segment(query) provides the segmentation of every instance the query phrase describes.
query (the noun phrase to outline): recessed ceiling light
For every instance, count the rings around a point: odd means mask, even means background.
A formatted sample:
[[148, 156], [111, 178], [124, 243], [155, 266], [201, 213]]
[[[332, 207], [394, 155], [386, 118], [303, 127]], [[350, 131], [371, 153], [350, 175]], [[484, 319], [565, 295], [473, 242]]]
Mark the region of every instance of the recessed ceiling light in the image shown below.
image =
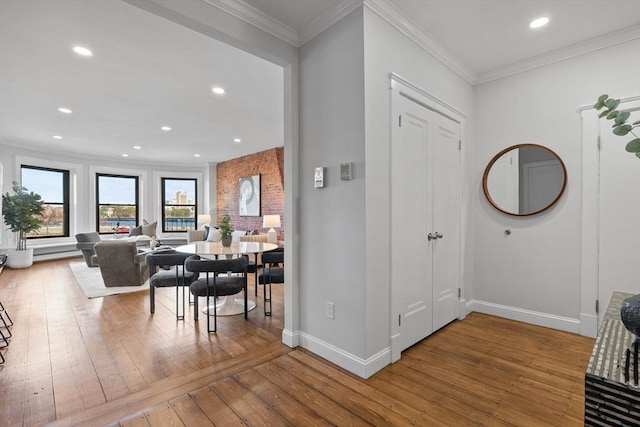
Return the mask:
[[166, 131], [170, 131], [171, 129], [171, 127], [167, 126], [163, 126], [162, 125], [161, 130]]
[[129, 155], [125, 153], [124, 154], [123, 152], [122, 157], [129, 157]]
[[530, 28], [539, 28], [544, 26], [549, 22], [549, 18], [547, 17], [541, 17], [531, 21], [530, 26]]
[[93, 55], [92, 51], [84, 47], [80, 46], [74, 46], [73, 49], [73, 51], [79, 55], [84, 56], [93, 56]]
[[240, 143], [243, 141], [239, 138], [234, 138], [233, 142], [236, 143]]
[[62, 136], [58, 135], [55, 135], [51, 138], [55, 139], [59, 139], [58, 140], [62, 139]]
[[225, 90], [223, 88], [219, 87], [215, 87], [211, 90], [216, 94], [221, 95], [225, 93]]
[[194, 154], [194, 157], [200, 157], [200, 154]]
[[60, 107], [59, 109], [58, 107], [58, 111], [66, 114], [71, 114], [72, 112], [73, 111], [69, 109], [64, 107]]
[[140, 146], [136, 145], [131, 148], [133, 148], [137, 150], [141, 150], [143, 148]]

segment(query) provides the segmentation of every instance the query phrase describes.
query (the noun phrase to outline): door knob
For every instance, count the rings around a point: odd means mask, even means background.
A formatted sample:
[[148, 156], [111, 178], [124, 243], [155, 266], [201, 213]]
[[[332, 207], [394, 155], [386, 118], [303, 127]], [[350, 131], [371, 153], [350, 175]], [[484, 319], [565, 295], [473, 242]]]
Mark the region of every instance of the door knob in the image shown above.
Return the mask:
[[435, 236], [436, 239], [440, 239], [444, 237], [443, 234], [439, 233], [440, 232], [435, 232], [434, 236]]
[[428, 239], [428, 241], [434, 240], [438, 238], [437, 236], [432, 233], [429, 233], [427, 237]]

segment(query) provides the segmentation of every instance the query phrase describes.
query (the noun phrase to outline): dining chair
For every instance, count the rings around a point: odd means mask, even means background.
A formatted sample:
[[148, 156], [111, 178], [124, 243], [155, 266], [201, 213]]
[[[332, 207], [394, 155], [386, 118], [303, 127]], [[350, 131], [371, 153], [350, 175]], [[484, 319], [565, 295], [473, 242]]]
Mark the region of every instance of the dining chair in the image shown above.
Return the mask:
[[[155, 289], [161, 287], [176, 287], [176, 320], [184, 320], [185, 316], [185, 288], [193, 283], [199, 277], [198, 273], [187, 271], [184, 267], [184, 262], [191, 254], [182, 253], [172, 249], [159, 251], [151, 252], [146, 255], [146, 264], [149, 266], [151, 275], [149, 280], [150, 294], [150, 313], [155, 313]], [[182, 287], [182, 314], [180, 314], [180, 298], [179, 291]]]
[[[258, 284], [263, 285], [264, 305], [264, 310], [265, 316], [271, 316], [272, 312], [272, 291], [271, 287], [272, 283], [284, 283], [284, 249], [279, 247], [279, 250], [270, 251], [262, 254], [262, 259], [263, 267], [261, 272], [258, 277]], [[267, 286], [268, 288], [268, 297], [267, 294]]]
[[[201, 276], [190, 285], [190, 291], [194, 296], [194, 320], [198, 321], [198, 297], [206, 297], [207, 307], [210, 307], [207, 318], [207, 329], [208, 333], [217, 332], [217, 310], [210, 305], [210, 297], [214, 297], [214, 303], [218, 297], [234, 295], [244, 291], [244, 319], [248, 318], [247, 275], [248, 258], [243, 256], [231, 259], [214, 259], [202, 258], [198, 255], [193, 255], [185, 260], [185, 266], [186, 270], [196, 273], [204, 273], [205, 277]], [[214, 326], [211, 330], [210, 318], [213, 313]]]

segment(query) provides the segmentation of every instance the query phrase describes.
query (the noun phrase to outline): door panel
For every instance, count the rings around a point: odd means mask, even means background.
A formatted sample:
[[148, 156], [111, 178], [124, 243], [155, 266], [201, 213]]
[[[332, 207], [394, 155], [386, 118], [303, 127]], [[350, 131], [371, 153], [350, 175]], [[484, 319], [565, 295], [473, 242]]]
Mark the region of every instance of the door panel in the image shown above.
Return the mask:
[[427, 156], [429, 120], [426, 114], [427, 110], [403, 98], [402, 107], [402, 125], [399, 130], [399, 138], [394, 139], [391, 152], [392, 175], [391, 180], [392, 208], [391, 213], [391, 269], [392, 281], [398, 285], [393, 289], [397, 291], [394, 297], [398, 302], [398, 325], [402, 330], [399, 341], [402, 350], [419, 341], [431, 333], [431, 293], [425, 288], [425, 278], [430, 272], [430, 266], [426, 262], [426, 220], [423, 215], [426, 207], [427, 195], [425, 191], [427, 180], [427, 171], [423, 166]]
[[433, 265], [433, 325], [434, 331], [456, 319], [457, 311], [459, 248], [459, 202], [458, 198], [459, 178], [459, 151], [458, 146], [460, 138], [459, 124], [436, 114], [436, 124], [433, 130], [433, 159], [432, 168], [434, 172], [433, 185], [433, 229], [443, 237], [430, 241], [432, 251]]

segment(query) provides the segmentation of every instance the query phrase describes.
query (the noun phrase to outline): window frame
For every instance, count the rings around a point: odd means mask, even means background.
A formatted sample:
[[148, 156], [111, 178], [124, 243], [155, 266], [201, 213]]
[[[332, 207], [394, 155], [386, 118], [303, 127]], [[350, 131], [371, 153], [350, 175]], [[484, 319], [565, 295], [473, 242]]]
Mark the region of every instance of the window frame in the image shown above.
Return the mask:
[[[160, 177], [161, 201], [160, 205], [161, 215], [161, 232], [164, 233], [185, 232], [197, 228], [197, 216], [198, 212], [197, 208], [198, 204], [198, 179], [194, 178], [166, 177]], [[165, 182], [168, 181], [189, 181], [194, 183], [194, 200], [192, 204], [169, 204], [165, 203], [166, 199], [166, 189]], [[166, 207], [172, 207], [170, 206], [181, 207], [188, 206], [193, 208], [193, 228], [187, 228], [184, 230], [166, 230]]]
[[100, 204], [100, 177], [123, 178], [132, 179], [135, 184], [135, 204], [117, 204], [119, 206], [135, 206], [135, 224], [132, 228], [139, 224], [140, 220], [140, 192], [139, 188], [140, 184], [140, 177], [136, 175], [115, 174], [111, 173], [95, 172], [95, 231], [102, 235], [113, 233], [111, 231], [107, 232], [100, 232], [100, 206], [114, 206], [115, 204]]
[[[28, 169], [52, 172], [61, 173], [62, 175], [62, 195], [63, 217], [62, 225], [63, 227], [63, 233], [59, 235], [38, 235], [26, 236], [26, 239], [41, 239], [62, 238], [66, 238], [70, 237], [70, 212], [71, 208], [70, 199], [70, 177], [71, 171], [67, 169], [61, 169], [41, 166], [37, 166], [29, 164], [21, 163], [20, 166], [20, 182], [23, 183], [23, 169]], [[43, 199], [45, 205], [60, 205], [60, 203], [50, 203]], [[28, 188], [28, 190], [39, 194], [37, 189]]]

